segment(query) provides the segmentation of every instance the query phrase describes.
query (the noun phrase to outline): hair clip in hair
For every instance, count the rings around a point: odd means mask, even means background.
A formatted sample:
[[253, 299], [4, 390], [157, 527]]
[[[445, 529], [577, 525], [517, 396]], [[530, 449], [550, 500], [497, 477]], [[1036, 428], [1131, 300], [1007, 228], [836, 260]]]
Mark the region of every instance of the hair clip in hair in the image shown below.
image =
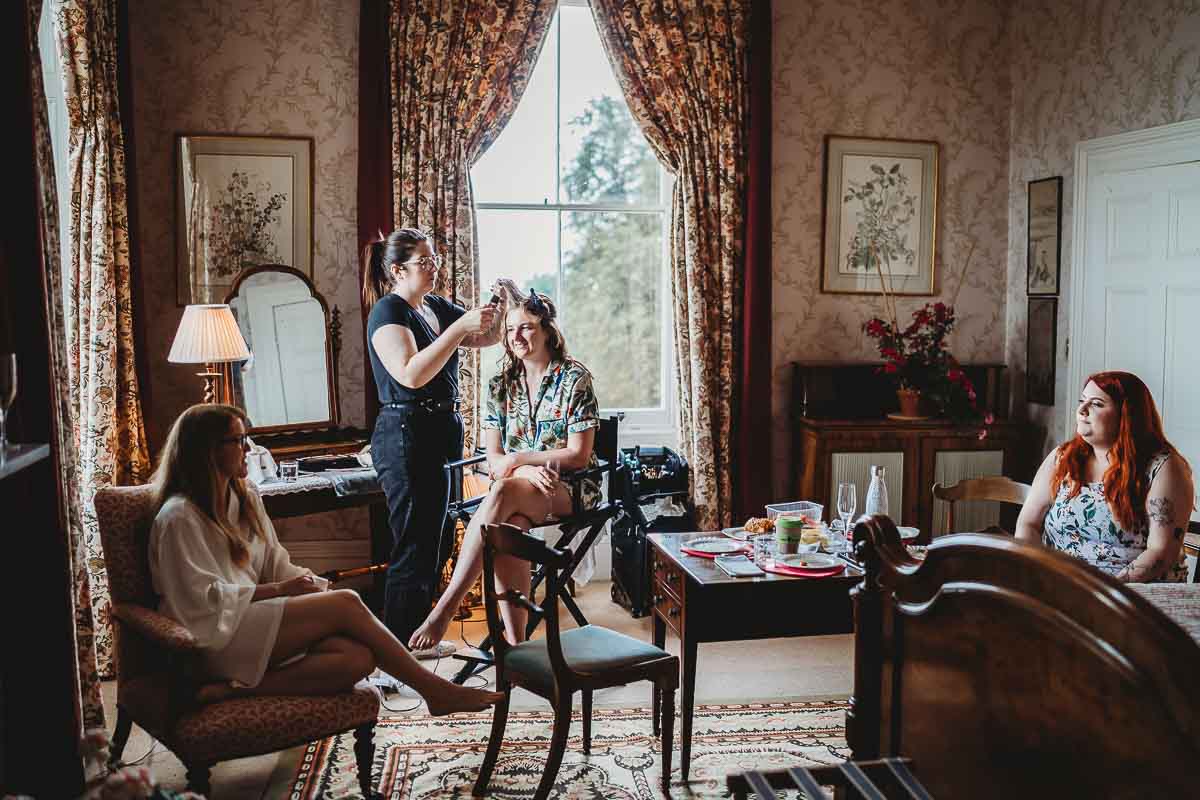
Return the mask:
[[550, 309], [535, 289], [531, 287], [529, 293], [528, 304], [531, 311], [540, 316], [544, 316], [548, 319], [553, 319], [554, 315]]

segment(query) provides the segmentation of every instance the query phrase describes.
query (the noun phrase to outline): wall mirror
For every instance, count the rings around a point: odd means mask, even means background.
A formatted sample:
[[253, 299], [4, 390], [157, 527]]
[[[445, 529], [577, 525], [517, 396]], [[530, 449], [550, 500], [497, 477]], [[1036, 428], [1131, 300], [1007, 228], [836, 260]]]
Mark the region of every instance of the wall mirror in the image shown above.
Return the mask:
[[239, 274], [225, 300], [231, 308], [252, 355], [249, 360], [233, 367], [231, 388], [234, 403], [246, 410], [252, 424], [251, 433], [268, 433], [338, 426], [336, 367], [340, 325], [335, 308], [332, 319], [326, 301], [302, 272], [287, 266], [267, 265], [248, 268]]

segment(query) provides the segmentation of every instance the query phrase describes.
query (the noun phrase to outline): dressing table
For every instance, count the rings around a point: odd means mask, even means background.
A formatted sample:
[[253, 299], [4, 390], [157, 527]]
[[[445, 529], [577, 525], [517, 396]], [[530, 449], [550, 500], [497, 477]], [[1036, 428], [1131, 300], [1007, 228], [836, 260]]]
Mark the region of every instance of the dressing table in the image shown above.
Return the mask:
[[[245, 410], [250, 418], [249, 435], [255, 444], [267, 448], [276, 462], [313, 456], [358, 453], [369, 441], [368, 430], [340, 425], [337, 364], [341, 341], [340, 312], [330, 306], [305, 274], [282, 264], [248, 267], [238, 275], [225, 299], [253, 356], [249, 361], [232, 365], [227, 376], [229, 401]], [[287, 526], [279, 526], [281, 541], [297, 561], [318, 571], [361, 567], [374, 562], [390, 548], [385, 499], [377, 484], [339, 496], [330, 473], [303, 474], [300, 482], [267, 481], [258, 488], [269, 517], [276, 520], [363, 507], [383, 508], [371, 514], [368, 539], [291, 538]], [[362, 520], [349, 517], [338, 526], [359, 527]]]

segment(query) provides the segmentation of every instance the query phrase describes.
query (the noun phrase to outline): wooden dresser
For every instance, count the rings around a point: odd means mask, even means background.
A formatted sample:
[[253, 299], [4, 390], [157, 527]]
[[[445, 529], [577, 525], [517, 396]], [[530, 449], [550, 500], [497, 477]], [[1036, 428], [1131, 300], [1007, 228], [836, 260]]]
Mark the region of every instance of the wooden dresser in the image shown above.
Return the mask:
[[[983, 425], [964, 425], [937, 418], [916, 422], [889, 421], [886, 414], [897, 409], [894, 387], [877, 370], [878, 365], [819, 362], [796, 362], [793, 366], [793, 473], [796, 498], [825, 503], [827, 520], [836, 518], [836, 493], [839, 482], [854, 481], [858, 490], [858, 513], [862, 512], [872, 464], [885, 466], [891, 515], [902, 524], [920, 528], [923, 541], [945, 532], [945, 505], [931, 497], [933, 483], [952, 484], [967, 478], [1002, 475], [1028, 483], [1034, 468], [1032, 449], [1040, 439], [1033, 425], [1007, 420], [1008, 394], [1003, 364], [980, 364], [963, 366], [977, 388], [981, 407], [992, 410], [998, 420], [988, 427], [985, 439], [978, 438]], [[970, 503], [955, 511], [958, 528], [979, 530], [998, 523], [1011, 531], [1014, 519], [1011, 510], [1002, 517], [999, 503]]]

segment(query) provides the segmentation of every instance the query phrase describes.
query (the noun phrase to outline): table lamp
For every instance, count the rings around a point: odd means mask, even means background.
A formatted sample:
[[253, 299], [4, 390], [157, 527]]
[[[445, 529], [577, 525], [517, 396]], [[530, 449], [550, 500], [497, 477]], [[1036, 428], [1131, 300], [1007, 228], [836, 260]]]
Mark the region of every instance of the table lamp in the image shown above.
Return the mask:
[[205, 371], [197, 374], [205, 379], [204, 403], [214, 403], [217, 397], [216, 381], [222, 374], [215, 369], [215, 364], [247, 360], [251, 355], [230, 308], [227, 304], [187, 305], [168, 356], [169, 363], [205, 364]]

